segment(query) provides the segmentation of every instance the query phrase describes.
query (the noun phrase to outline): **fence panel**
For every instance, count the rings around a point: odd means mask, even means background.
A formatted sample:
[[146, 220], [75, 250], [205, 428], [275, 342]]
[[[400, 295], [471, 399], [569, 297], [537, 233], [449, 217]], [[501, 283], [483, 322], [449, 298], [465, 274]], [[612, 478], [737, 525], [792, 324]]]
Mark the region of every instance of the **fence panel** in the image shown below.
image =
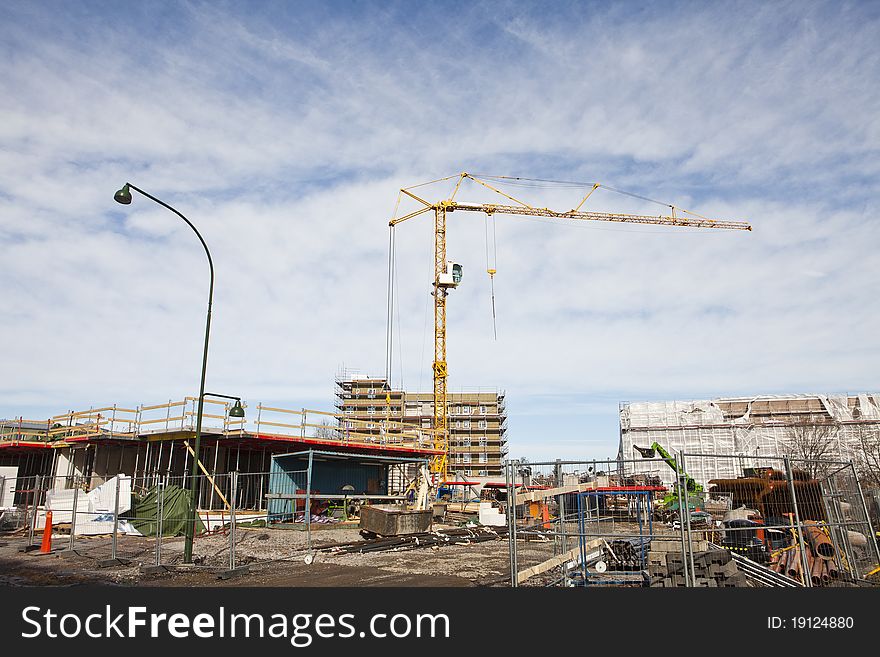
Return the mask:
[[[712, 479], [703, 483], [699, 498], [712, 517], [710, 526], [685, 526], [689, 541], [704, 540], [753, 561], [799, 585], [810, 587], [853, 585], [875, 567], [880, 559], [852, 465], [843, 461], [797, 459], [785, 457], [701, 454], [683, 452], [679, 460], [682, 470], [735, 472], [737, 476]], [[730, 508], [724, 512], [711, 508], [713, 499], [721, 495], [729, 496]]]
[[562, 461], [540, 463], [508, 462], [506, 466], [506, 496], [512, 585], [586, 586], [591, 585], [650, 585], [652, 570], [659, 580], [669, 574], [669, 564], [677, 565], [676, 582], [684, 583], [682, 531], [658, 520], [664, 502], [671, 503], [671, 491], [663, 485], [659, 472], [669, 467], [663, 460], [654, 458], [639, 460], [639, 472], [634, 472], [635, 462], [622, 460]]

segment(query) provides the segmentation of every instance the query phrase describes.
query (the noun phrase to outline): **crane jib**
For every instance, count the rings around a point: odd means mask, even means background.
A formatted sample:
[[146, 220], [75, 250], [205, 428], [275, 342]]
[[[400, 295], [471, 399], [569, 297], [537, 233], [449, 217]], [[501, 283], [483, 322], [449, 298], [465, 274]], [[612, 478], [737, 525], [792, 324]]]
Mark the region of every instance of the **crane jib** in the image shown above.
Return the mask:
[[481, 212], [491, 215], [495, 213], [528, 216], [536, 216], [565, 219], [658, 225], [683, 227], [712, 228], [749, 231], [753, 228], [749, 223], [724, 220], [716, 220], [697, 217], [637, 215], [636, 214], [574, 211], [556, 211], [545, 208], [535, 208], [524, 206], [519, 206], [488, 204], [475, 204], [447, 201], [438, 206], [449, 212], [458, 210], [462, 211]]

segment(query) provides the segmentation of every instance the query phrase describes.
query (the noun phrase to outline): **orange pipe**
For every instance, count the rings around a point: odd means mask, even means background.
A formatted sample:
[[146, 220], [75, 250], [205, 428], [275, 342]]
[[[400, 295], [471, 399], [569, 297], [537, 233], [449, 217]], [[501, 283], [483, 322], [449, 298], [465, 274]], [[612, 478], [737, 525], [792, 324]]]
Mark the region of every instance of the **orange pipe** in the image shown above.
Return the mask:
[[813, 554], [824, 559], [832, 559], [834, 555], [834, 546], [828, 537], [820, 528], [816, 522], [812, 521], [805, 521], [802, 523], [804, 537], [809, 545]]
[[813, 558], [812, 562], [810, 575], [813, 583], [817, 585], [821, 584], [823, 571], [825, 570], [826, 560], [822, 558]]

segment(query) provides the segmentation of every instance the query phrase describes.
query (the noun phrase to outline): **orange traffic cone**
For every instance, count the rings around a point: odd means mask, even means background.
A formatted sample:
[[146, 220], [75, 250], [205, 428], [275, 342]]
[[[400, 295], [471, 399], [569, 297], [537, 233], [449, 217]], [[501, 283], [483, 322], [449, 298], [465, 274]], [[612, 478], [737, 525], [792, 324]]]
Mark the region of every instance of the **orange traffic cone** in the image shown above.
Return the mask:
[[551, 529], [552, 527], [549, 521], [549, 507], [546, 503], [542, 504], [541, 515], [542, 520], [544, 521], [542, 526], [546, 529]]
[[52, 512], [50, 509], [46, 514], [46, 523], [44, 529], [41, 547], [39, 551], [42, 553], [47, 553], [51, 552], [52, 528]]

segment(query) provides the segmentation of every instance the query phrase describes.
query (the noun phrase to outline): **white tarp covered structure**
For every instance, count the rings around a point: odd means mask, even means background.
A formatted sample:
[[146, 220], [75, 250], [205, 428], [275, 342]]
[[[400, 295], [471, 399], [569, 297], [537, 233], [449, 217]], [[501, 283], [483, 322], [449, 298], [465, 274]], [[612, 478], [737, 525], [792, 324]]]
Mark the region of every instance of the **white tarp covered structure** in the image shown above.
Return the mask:
[[[632, 446], [650, 447], [655, 441], [676, 456], [679, 451], [696, 454], [738, 456], [742, 458], [695, 458], [684, 467], [692, 477], [704, 485], [711, 479], [741, 477], [743, 467], [757, 466], [761, 457], [779, 457], [790, 451], [787, 445], [792, 440], [792, 426], [829, 425], [829, 438], [834, 444], [828, 458], [847, 461], [854, 457], [852, 446], [858, 431], [865, 426], [880, 427], [880, 394], [865, 394], [855, 395], [809, 395], [763, 396], [692, 401], [671, 401], [624, 403], [620, 407], [620, 444], [618, 458], [623, 460], [640, 459], [640, 454]], [[625, 471], [658, 475], [669, 486], [674, 482], [674, 471], [660, 462], [625, 463]]]
[[0, 511], [7, 510], [15, 508], [14, 499], [19, 467], [15, 466], [0, 466]]
[[[75, 535], [92, 535], [113, 533], [114, 524], [114, 509], [116, 502], [116, 489], [119, 485], [118, 513], [123, 514], [131, 509], [131, 476], [119, 475], [96, 487], [87, 493], [80, 491], [76, 501], [76, 512]], [[51, 510], [53, 515], [53, 524], [65, 524], [71, 522], [76, 491], [72, 489], [57, 489], [46, 492], [46, 510]], [[140, 535], [126, 520], [119, 520], [118, 532]], [[45, 514], [41, 513], [37, 520], [37, 528], [45, 527]]]

